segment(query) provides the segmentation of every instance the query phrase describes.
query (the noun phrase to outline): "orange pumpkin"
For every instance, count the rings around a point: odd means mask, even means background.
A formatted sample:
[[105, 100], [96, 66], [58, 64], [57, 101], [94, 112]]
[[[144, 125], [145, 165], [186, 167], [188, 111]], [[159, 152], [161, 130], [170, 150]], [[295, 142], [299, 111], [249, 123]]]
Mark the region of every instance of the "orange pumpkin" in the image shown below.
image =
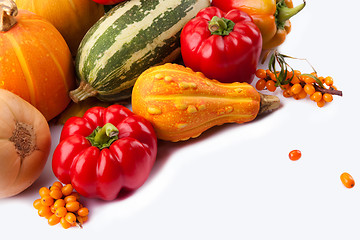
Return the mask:
[[83, 37], [87, 31], [104, 13], [104, 9], [103, 5], [98, 4], [90, 0], [15, 0], [16, 3], [19, 9], [24, 9], [36, 13], [36, 14], [45, 18], [55, 26], [63, 36], [69, 46], [73, 56], [75, 56], [79, 45]]
[[53, 118], [63, 111], [70, 102], [68, 95], [69, 90], [73, 89], [75, 85], [75, 73], [71, 53], [65, 41], [62, 36], [53, 25], [43, 18], [25, 10], [17, 10], [16, 6], [12, 0], [0, 0], [0, 88], [8, 90], [18, 95], [33, 105], [49, 120]]

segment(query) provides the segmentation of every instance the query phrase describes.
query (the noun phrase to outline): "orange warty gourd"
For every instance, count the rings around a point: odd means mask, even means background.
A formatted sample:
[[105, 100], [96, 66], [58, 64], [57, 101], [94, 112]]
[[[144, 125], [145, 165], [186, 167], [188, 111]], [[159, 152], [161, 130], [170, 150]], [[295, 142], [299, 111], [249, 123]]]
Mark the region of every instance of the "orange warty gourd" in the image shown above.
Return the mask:
[[62, 35], [67, 43], [71, 51], [73, 56], [75, 56], [79, 45], [83, 37], [88, 30], [100, 17], [104, 15], [104, 7], [101, 5], [91, 0], [15, 0], [16, 3], [19, 9], [25, 9], [45, 18], [46, 19], [55, 26]]
[[159, 139], [166, 140], [174, 142], [196, 137], [206, 130], [214, 126], [232, 122], [241, 123], [252, 121], [259, 113], [266, 111], [275, 109], [279, 107], [279, 99], [275, 96], [266, 96], [258, 93], [252, 85], [245, 83], [221, 83], [215, 80], [211, 80], [205, 77], [202, 73], [193, 71], [181, 65], [168, 63], [164, 65], [153, 67], [147, 70], [141, 74], [135, 83], [132, 94], [132, 109], [135, 114], [142, 116], [151, 122]]
[[75, 72], [71, 54], [69, 49], [65, 41], [62, 36], [53, 25], [43, 18], [25, 10], [21, 10], [17, 11], [17, 7], [12, 0], [0, 0], [0, 88], [8, 90], [18, 95], [33, 105], [49, 120], [53, 118], [63, 111], [70, 102], [68, 92], [75, 87]]

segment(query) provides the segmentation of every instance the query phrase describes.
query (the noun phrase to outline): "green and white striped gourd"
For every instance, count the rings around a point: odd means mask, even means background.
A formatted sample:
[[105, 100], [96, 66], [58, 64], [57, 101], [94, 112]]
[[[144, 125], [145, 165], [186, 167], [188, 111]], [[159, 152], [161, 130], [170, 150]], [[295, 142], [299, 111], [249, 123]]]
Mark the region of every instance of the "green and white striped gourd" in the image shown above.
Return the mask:
[[76, 69], [79, 80], [79, 87], [69, 93], [74, 102], [81, 101], [91, 96], [94, 96], [103, 101], [116, 101], [130, 97], [133, 86], [138, 76], [144, 71], [150, 67], [156, 65], [174, 61], [180, 54], [180, 33], [184, 25], [202, 9], [207, 7], [211, 4], [209, 0], [130, 0], [116, 6], [105, 15], [89, 30], [80, 44], [76, 58]]

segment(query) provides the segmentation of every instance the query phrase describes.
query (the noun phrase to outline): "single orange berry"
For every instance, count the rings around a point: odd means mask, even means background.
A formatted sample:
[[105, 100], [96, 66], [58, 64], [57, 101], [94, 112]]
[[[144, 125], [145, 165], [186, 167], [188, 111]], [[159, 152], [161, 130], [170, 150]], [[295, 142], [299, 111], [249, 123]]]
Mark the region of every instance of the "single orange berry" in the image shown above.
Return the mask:
[[64, 218], [66, 217], [62, 217], [60, 220], [60, 223], [63, 228], [66, 229], [70, 228], [72, 225]]
[[77, 216], [77, 220], [80, 224], [80, 226], [88, 220], [88, 216]]
[[66, 203], [73, 202], [77, 201], [77, 200], [76, 196], [72, 195], [69, 195], [64, 198], [65, 202]]
[[350, 188], [354, 187], [355, 183], [354, 179], [353, 178], [349, 173], [345, 172], [340, 175], [340, 178], [342, 182], [345, 187]]
[[276, 89], [275, 82], [271, 80], [268, 80], [266, 83], [266, 87], [268, 91], [274, 92]]
[[67, 196], [71, 194], [73, 190], [73, 188], [71, 184], [67, 184], [61, 188], [61, 191], [64, 196]]
[[290, 160], [295, 161], [301, 158], [301, 154], [302, 155], [300, 150], [293, 150], [289, 152], [289, 156]]
[[65, 216], [65, 220], [68, 222], [72, 225], [76, 223], [76, 215], [74, 213], [68, 212]]
[[294, 70], [294, 72], [296, 76], [300, 76], [301, 75], [301, 71], [297, 70]]
[[57, 188], [54, 189], [50, 191], [50, 196], [55, 199], [59, 199], [62, 198], [63, 195], [61, 190]]
[[43, 206], [41, 202], [41, 199], [36, 199], [33, 203], [34, 208], [38, 210], [41, 206]]
[[73, 192], [68, 196], [75, 196], [76, 200], [79, 201], [80, 199], [80, 194], [77, 192]]
[[310, 74], [316, 77], [318, 77], [317, 73], [315, 72], [313, 72]]
[[298, 94], [294, 95], [294, 98], [297, 100], [303, 99], [307, 97], [307, 94], [304, 90], [303, 88]]
[[255, 73], [256, 77], [261, 78], [266, 78], [266, 71], [263, 69], [257, 69]]
[[264, 79], [259, 79], [256, 84], [256, 86], [255, 84], [256, 89], [260, 91], [264, 89], [266, 85], [266, 80]]
[[283, 96], [286, 98], [288, 98], [292, 96], [293, 94], [291, 91], [291, 89], [287, 89], [283, 91]]
[[43, 206], [45, 205], [41, 206], [38, 210], [38, 215], [42, 217], [44, 217], [50, 214], [52, 214], [52, 213], [49, 206]]
[[318, 101], [322, 100], [322, 93], [318, 91], [317, 91], [311, 95], [310, 98], [312, 100], [316, 102], [320, 102]]
[[61, 182], [57, 181], [55, 181], [52, 186], [55, 186], [59, 188], [60, 190], [63, 186], [63, 184]]
[[49, 207], [54, 203], [54, 199], [50, 196], [45, 196], [41, 198], [41, 202], [44, 206], [48, 206]]
[[325, 103], [324, 99], [321, 99], [321, 100], [317, 102], [317, 106], [321, 108], [322, 107], [324, 107], [326, 102]]
[[323, 100], [326, 102], [332, 102], [333, 100], [333, 96], [331, 94], [327, 93], [326, 93], [324, 94], [323, 95]]
[[305, 83], [310, 84], [314, 83], [315, 81], [315, 79], [314, 78], [307, 75], [302, 75], [302, 79]]
[[66, 207], [65, 206], [66, 203], [64, 199], [59, 199], [55, 201], [54, 204], [55, 209], [62, 207]]
[[66, 209], [71, 212], [77, 212], [75, 211], [79, 210], [80, 206], [79, 202], [75, 201], [71, 202], [66, 203]]
[[51, 212], [54, 213], [55, 213], [56, 210], [53, 203], [50, 207]]
[[89, 212], [88, 208], [84, 207], [81, 207], [77, 212], [78, 215], [81, 216], [86, 216], [90, 213]]
[[67, 213], [68, 212], [66, 208], [64, 207], [60, 207], [56, 209], [55, 214], [56, 216], [62, 218], [60, 217], [64, 217]]
[[292, 79], [291, 82], [292, 84], [296, 84], [300, 83], [300, 80], [296, 74]]
[[52, 226], [53, 226], [59, 223], [60, 222], [60, 218], [58, 217], [54, 214], [48, 218], [48, 224]]
[[312, 95], [316, 91], [314, 86], [311, 84], [307, 84], [304, 86], [304, 90], [308, 95]]
[[332, 86], [333, 84], [333, 78], [329, 76], [328, 76], [324, 79], [324, 83], [329, 86]]
[[301, 92], [303, 88], [302, 87], [298, 82], [297, 84], [295, 84], [291, 87], [291, 91], [293, 94], [297, 94]]
[[45, 187], [41, 187], [39, 191], [40, 198], [41, 197], [43, 197], [49, 195], [50, 191], [49, 188]]

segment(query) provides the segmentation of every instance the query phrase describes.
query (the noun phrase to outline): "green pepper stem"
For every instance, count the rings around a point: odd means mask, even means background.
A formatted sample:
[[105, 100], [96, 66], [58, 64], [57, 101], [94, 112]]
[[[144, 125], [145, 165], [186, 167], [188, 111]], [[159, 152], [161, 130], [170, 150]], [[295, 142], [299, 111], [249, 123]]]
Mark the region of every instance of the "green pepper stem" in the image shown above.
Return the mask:
[[303, 3], [293, 8], [291, 8], [287, 7], [284, 1], [280, 1], [277, 5], [277, 14], [276, 16], [278, 28], [279, 26], [280, 28], [284, 26], [285, 22], [302, 10], [305, 6], [307, 1], [303, 0]]
[[110, 123], [106, 123], [96, 134], [94, 138], [94, 140], [97, 144], [102, 145], [103, 145], [108, 142], [109, 142], [109, 140], [118, 135], [119, 131], [114, 125]]
[[215, 16], [209, 21], [208, 26], [208, 28], [212, 35], [219, 35], [224, 36], [229, 35], [232, 31], [235, 25], [236, 24], [232, 21], [228, 19], [224, 18], [220, 18], [216, 16]]

